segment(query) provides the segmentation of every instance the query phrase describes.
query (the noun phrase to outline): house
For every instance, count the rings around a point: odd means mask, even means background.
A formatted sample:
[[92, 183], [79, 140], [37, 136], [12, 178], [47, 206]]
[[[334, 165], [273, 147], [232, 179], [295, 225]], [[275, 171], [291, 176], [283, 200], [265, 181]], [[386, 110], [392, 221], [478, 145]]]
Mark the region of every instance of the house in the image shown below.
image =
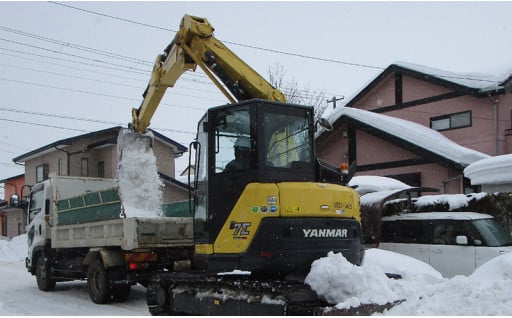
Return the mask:
[[0, 180], [0, 183], [4, 183], [4, 204], [0, 205], [0, 236], [3, 236], [11, 238], [18, 235], [25, 233], [26, 215], [23, 209], [19, 208], [17, 203], [11, 201], [11, 195], [17, 195], [18, 199], [21, 200], [22, 196], [27, 194], [28, 190], [25, 186], [25, 179], [24, 174], [16, 176]]
[[341, 161], [355, 166], [356, 175], [372, 175], [392, 177], [412, 186], [438, 188], [443, 193], [462, 193], [480, 191], [479, 186], [473, 186], [463, 173], [464, 168], [476, 161], [492, 156], [512, 153], [512, 96], [510, 90], [512, 75], [492, 76], [477, 74], [456, 74], [408, 63], [397, 63], [389, 66], [350, 99], [344, 107], [333, 110], [329, 118], [334, 127], [333, 131], [320, 130], [316, 137], [318, 157], [337, 166]]
[[[57, 141], [19, 156], [12, 160], [16, 163], [25, 164], [25, 182], [30, 185], [46, 179], [52, 174], [67, 176], [75, 176], [109, 178], [115, 178], [118, 164], [117, 151], [117, 140], [119, 133], [122, 128], [118, 126]], [[155, 131], [150, 130], [154, 137], [152, 148], [156, 158], [158, 172], [164, 184], [163, 195], [163, 202], [173, 202], [188, 199], [188, 186], [175, 179], [175, 158], [182, 156], [187, 151], [186, 147]]]

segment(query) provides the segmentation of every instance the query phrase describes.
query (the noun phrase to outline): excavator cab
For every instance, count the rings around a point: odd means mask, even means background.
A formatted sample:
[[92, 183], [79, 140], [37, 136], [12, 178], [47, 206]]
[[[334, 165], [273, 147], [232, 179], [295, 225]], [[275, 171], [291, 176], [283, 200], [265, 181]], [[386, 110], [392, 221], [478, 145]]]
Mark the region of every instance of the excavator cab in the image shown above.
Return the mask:
[[[314, 153], [314, 123], [313, 108], [263, 100], [255, 99], [209, 109], [198, 125], [194, 195], [194, 207], [195, 267], [215, 271], [246, 270], [254, 272], [279, 272], [284, 273], [309, 270], [312, 261], [327, 254], [331, 250], [345, 250], [352, 261], [358, 265], [362, 256], [358, 254], [360, 243], [360, 230], [358, 220], [358, 197], [352, 189], [343, 187], [328, 189], [337, 186], [315, 183], [317, 168]], [[320, 229], [334, 231], [330, 240], [326, 237], [304, 240], [305, 230]], [[344, 243], [333, 239], [339, 229], [347, 231]], [[245, 160], [245, 163], [234, 164], [237, 160]], [[336, 215], [335, 204], [340, 206]], [[333, 217], [326, 222], [325, 216]], [[342, 209], [344, 219], [340, 218]], [[245, 156], [239, 155], [244, 150]]]

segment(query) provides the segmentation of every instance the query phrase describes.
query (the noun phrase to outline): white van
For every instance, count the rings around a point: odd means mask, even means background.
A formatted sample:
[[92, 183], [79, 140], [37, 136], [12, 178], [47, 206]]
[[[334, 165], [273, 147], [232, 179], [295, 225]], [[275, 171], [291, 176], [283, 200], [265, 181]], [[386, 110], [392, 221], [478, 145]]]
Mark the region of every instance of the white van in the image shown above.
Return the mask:
[[512, 236], [490, 215], [471, 212], [431, 212], [427, 213], [410, 213], [382, 218], [381, 236], [378, 248], [404, 254], [415, 258], [429, 264], [445, 277], [452, 277], [456, 275], [469, 275], [480, 265], [497, 256], [512, 251]]

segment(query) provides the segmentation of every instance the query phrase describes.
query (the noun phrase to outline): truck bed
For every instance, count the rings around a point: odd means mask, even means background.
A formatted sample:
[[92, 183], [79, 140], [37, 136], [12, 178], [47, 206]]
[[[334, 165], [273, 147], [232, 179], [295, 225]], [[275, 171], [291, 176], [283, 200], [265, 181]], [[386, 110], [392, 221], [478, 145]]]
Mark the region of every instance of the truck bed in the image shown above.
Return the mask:
[[96, 247], [117, 246], [124, 250], [178, 246], [193, 246], [193, 235], [192, 218], [177, 218], [173, 217], [151, 218], [134, 218], [125, 218], [80, 224], [62, 225], [52, 227], [52, 248], [61, 248]]
[[58, 176], [52, 179], [53, 191], [53, 212], [49, 222], [51, 226], [52, 248], [71, 248], [116, 246], [126, 250], [179, 246], [193, 246], [193, 222], [192, 217], [130, 217], [130, 211], [124, 211], [116, 181], [112, 179], [69, 177]]

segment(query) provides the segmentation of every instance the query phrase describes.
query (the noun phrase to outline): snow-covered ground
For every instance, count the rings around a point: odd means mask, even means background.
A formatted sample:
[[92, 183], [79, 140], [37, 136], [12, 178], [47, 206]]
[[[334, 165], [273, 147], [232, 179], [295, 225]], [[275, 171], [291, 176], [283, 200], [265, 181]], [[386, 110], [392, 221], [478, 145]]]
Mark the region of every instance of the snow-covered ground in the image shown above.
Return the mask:
[[[307, 281], [318, 293], [341, 308], [367, 303], [382, 304], [399, 300], [406, 300], [381, 315], [512, 315], [512, 254], [500, 256], [483, 265], [469, 277], [457, 276], [451, 279], [444, 278], [428, 265], [406, 256], [377, 249], [371, 249], [367, 251], [363, 266], [354, 266], [349, 263], [339, 254], [332, 253], [314, 262]], [[145, 301], [145, 289], [136, 285], [127, 302], [105, 305], [96, 305], [89, 299], [84, 282], [59, 283], [54, 292], [43, 292], [38, 290], [34, 277], [27, 272], [24, 265], [26, 235], [22, 235], [11, 240], [0, 239], [0, 315], [19, 316], [77, 315], [126, 316], [138, 316], [149, 315]], [[403, 278], [398, 280], [387, 278], [386, 273], [400, 274]]]

